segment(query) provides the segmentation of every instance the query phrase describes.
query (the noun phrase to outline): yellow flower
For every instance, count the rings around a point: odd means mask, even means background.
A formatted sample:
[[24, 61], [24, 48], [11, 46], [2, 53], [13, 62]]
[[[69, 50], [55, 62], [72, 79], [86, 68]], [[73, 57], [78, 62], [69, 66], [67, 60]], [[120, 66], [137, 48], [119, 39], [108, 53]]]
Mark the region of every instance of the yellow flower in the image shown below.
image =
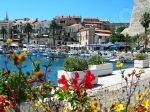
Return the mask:
[[18, 55], [18, 60], [19, 58], [20, 62], [23, 62], [25, 59], [25, 57], [23, 53]]
[[114, 100], [111, 98], [109, 98], [108, 101], [111, 102]]
[[5, 55], [7, 58], [11, 58], [13, 56], [11, 54], [7, 54]]
[[130, 112], [136, 112], [135, 108], [131, 108], [127, 111]]
[[14, 41], [10, 38], [9, 37], [6, 41], [6, 43], [12, 43]]
[[142, 94], [141, 96], [140, 94], [136, 96], [136, 101], [141, 101], [142, 99]]
[[140, 69], [139, 72], [140, 73], [145, 73], [144, 69]]
[[125, 105], [121, 104], [116, 103], [114, 109], [115, 110], [119, 112], [123, 110], [124, 110], [124, 106]]
[[98, 109], [94, 109], [94, 111], [92, 112], [100, 112], [100, 110]]
[[15, 55], [13, 59], [13, 63], [16, 65], [22, 63], [25, 59], [25, 58], [24, 54], [18, 54], [20, 55]]
[[147, 93], [146, 91], [142, 93], [143, 96], [147, 96], [148, 95], [148, 91]]
[[103, 61], [104, 62], [100, 62], [103, 64], [107, 63]]
[[123, 67], [124, 64], [122, 62], [118, 61], [116, 64], [116, 67], [121, 67], [119, 68]]
[[150, 99], [147, 99], [143, 101], [141, 105], [147, 108], [150, 106]]
[[95, 108], [98, 106], [98, 103], [96, 99], [95, 98], [92, 102], [92, 107]]
[[38, 107], [41, 105], [41, 102], [39, 101], [35, 103], [35, 106]]
[[25, 50], [24, 53], [24, 54], [28, 54], [30, 51], [29, 50]]

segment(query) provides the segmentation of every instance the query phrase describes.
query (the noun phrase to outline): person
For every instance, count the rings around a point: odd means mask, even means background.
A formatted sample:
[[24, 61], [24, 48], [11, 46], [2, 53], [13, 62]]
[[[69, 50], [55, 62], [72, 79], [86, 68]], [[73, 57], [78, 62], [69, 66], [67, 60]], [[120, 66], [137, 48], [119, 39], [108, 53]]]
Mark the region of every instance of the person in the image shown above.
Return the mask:
[[131, 53], [134, 58], [133, 51], [134, 53], [134, 49], [133, 50], [132, 48]]
[[125, 49], [125, 53], [129, 52], [128, 51], [126, 47]]

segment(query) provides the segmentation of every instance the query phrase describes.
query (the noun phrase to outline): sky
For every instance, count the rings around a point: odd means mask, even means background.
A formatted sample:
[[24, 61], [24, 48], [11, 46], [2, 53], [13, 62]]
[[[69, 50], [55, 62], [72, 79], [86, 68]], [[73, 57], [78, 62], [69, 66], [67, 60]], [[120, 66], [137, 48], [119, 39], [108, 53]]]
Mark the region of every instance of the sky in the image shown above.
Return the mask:
[[48, 20], [52, 19], [56, 16], [80, 16], [83, 18], [89, 17], [102, 19], [103, 20], [107, 20], [111, 22], [129, 22], [131, 17], [133, 6], [133, 0], [1, 0], [0, 5], [0, 20], [3, 20], [7, 12], [10, 20], [27, 17], [32, 19], [36, 19], [37, 18], [41, 20]]

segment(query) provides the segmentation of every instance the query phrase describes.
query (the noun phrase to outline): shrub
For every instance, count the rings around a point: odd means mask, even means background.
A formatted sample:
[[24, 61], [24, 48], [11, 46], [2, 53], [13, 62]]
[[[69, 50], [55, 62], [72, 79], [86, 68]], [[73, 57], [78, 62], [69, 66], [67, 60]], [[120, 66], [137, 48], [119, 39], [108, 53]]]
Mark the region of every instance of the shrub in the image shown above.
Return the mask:
[[14, 71], [11, 71], [9, 72], [1, 70], [0, 73], [0, 94], [4, 95], [8, 95], [9, 96], [14, 97], [13, 95], [15, 95], [15, 99], [18, 101], [16, 102], [23, 102], [27, 99], [27, 95], [26, 90], [28, 89], [29, 85], [26, 80], [27, 80], [27, 76], [26, 75], [22, 73], [21, 76], [22, 77], [20, 77], [18, 72]]
[[88, 61], [88, 65], [97, 65], [105, 63], [105, 60], [101, 57], [97, 55], [93, 55], [93, 57], [92, 55]]
[[147, 57], [143, 54], [141, 53], [136, 55], [136, 60], [145, 60], [146, 58]]
[[64, 70], [67, 71], [81, 71], [89, 69], [88, 68], [88, 66], [87, 61], [76, 57], [69, 57], [65, 59], [64, 62]]

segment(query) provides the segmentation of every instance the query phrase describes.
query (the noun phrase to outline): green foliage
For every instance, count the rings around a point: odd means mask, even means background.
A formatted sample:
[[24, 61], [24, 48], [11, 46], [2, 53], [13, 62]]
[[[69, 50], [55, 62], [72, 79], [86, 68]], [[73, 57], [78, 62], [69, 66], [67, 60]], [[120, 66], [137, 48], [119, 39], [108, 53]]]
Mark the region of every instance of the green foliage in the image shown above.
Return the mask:
[[88, 61], [88, 65], [96, 65], [103, 64], [105, 61], [103, 58], [97, 55], [93, 55], [93, 57], [92, 55]]
[[128, 44], [131, 48], [135, 48], [136, 47], [138, 42], [140, 38], [138, 35], [136, 36], [123, 35], [123, 34], [114, 33], [111, 35], [110, 42], [114, 43], [117, 42], [124, 42], [128, 43]]
[[0, 34], [4, 35], [3, 36], [3, 40], [4, 38], [5, 37], [7, 33], [7, 29], [5, 27], [1, 27], [0, 32]]
[[142, 25], [145, 29], [149, 28], [150, 20], [150, 13], [146, 12], [142, 15], [142, 16], [140, 21]]
[[146, 58], [144, 54], [141, 53], [136, 55], [136, 60], [145, 60]]
[[32, 25], [30, 23], [26, 23], [24, 27], [25, 32], [28, 33], [33, 31]]
[[145, 50], [146, 52], [150, 52], [150, 48], [146, 48]]
[[27, 76], [24, 74], [23, 73], [20, 77], [18, 73], [19, 72], [11, 71], [12, 72], [8, 71], [2, 70], [0, 72], [0, 94], [10, 96], [15, 97], [17, 101], [22, 102], [26, 100], [27, 99], [27, 95], [26, 90], [28, 89], [29, 85], [27, 82]]
[[123, 26], [123, 27], [116, 28], [118, 29], [116, 30], [118, 34], [119, 33], [120, 34], [126, 27], [127, 26]]
[[30, 23], [26, 23], [24, 27], [24, 31], [28, 34], [28, 44], [30, 41], [30, 34], [33, 30], [32, 25]]
[[41, 66], [40, 62], [36, 61], [34, 62], [32, 62], [32, 63], [35, 68], [34, 67], [33, 71], [40, 71], [41, 67]]
[[114, 43], [115, 42], [126, 42], [126, 37], [122, 34], [113, 33], [113, 34], [111, 35], [110, 42]]
[[142, 15], [140, 22], [143, 27], [144, 27], [145, 31], [144, 39], [145, 43], [144, 41], [145, 46], [145, 50], [148, 43], [146, 42], [148, 42], [147, 33], [149, 27], [150, 21], [150, 13], [146, 12]]
[[88, 68], [88, 66], [87, 61], [76, 57], [69, 57], [65, 59], [64, 62], [64, 70], [67, 71], [81, 71], [89, 69]]

